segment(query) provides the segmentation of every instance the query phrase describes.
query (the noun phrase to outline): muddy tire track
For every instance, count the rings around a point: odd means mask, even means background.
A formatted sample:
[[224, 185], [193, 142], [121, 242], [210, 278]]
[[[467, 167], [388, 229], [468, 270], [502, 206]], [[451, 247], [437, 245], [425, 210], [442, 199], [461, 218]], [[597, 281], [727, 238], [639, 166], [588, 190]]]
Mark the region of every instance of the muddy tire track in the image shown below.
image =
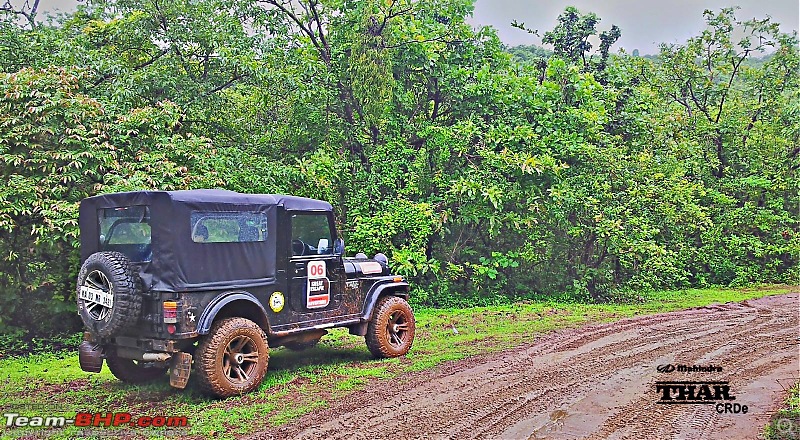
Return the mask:
[[[427, 371], [376, 382], [325, 409], [316, 411], [284, 426], [255, 434], [250, 438], [357, 439], [439, 439], [530, 439], [757, 438], [785, 397], [787, 388], [800, 379], [799, 296], [795, 293], [736, 303], [717, 305], [664, 314], [638, 317], [579, 329], [566, 330], [539, 337], [529, 345], [494, 355], [479, 356]], [[660, 405], [655, 381], [728, 381], [736, 403], [748, 405], [748, 414], [719, 414], [713, 405]], [[679, 372], [659, 373], [656, 367], [667, 364], [721, 366], [722, 372], [696, 373]]]

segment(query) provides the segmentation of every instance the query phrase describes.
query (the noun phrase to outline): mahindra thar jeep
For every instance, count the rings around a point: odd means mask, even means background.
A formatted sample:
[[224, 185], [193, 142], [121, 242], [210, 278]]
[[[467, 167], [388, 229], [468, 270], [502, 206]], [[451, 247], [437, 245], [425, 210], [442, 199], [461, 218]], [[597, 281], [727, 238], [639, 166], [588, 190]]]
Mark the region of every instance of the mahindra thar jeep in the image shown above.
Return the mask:
[[99, 373], [104, 361], [120, 381], [139, 383], [169, 375], [172, 387], [185, 388], [193, 365], [198, 385], [207, 393], [224, 398], [257, 389], [267, 371], [270, 347], [284, 346], [295, 351], [314, 346], [330, 327], [347, 327], [351, 334], [364, 336], [369, 350], [376, 358], [404, 356], [412, 346], [416, 321], [407, 300], [410, 285], [400, 276], [390, 275], [386, 257], [382, 253], [369, 260], [363, 253], [346, 259], [343, 240], [337, 235], [330, 203], [295, 196], [243, 194], [222, 190], [193, 190], [185, 191], [143, 191], [100, 195], [82, 200], [79, 217], [82, 265], [77, 282], [77, 306], [87, 330], [78, 354], [82, 370]]

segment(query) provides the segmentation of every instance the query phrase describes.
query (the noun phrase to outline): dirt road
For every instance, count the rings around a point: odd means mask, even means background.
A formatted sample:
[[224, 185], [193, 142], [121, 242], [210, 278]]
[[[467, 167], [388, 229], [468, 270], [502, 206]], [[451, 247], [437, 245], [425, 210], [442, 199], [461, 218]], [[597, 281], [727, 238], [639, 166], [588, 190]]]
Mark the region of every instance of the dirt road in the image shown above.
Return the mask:
[[[366, 439], [454, 438], [529, 439], [757, 439], [789, 388], [800, 376], [798, 293], [643, 317], [549, 334], [522, 348], [450, 364], [430, 371], [377, 382], [329, 408], [313, 412], [281, 428], [256, 434], [253, 438]], [[720, 397], [711, 404], [661, 404], [663, 391], [656, 388], [656, 382], [695, 382], [695, 398]], [[725, 403], [747, 405], [747, 414], [718, 413]], [[680, 365], [705, 367], [717, 371], [695, 372], [677, 371]], [[729, 382], [728, 401], [723, 391], [717, 396], [714, 386], [725, 386], [718, 382]], [[668, 392], [671, 402], [679, 399], [677, 388]], [[711, 383], [705, 395], [701, 388], [707, 381]]]

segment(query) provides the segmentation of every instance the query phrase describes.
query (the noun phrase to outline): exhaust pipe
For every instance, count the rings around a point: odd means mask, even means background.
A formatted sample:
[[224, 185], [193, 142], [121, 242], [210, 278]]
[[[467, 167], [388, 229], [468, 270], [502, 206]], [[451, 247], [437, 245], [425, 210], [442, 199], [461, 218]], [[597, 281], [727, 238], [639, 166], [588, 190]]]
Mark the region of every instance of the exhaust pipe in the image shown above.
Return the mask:
[[164, 362], [170, 360], [172, 356], [167, 353], [142, 353], [142, 361], [153, 362]]

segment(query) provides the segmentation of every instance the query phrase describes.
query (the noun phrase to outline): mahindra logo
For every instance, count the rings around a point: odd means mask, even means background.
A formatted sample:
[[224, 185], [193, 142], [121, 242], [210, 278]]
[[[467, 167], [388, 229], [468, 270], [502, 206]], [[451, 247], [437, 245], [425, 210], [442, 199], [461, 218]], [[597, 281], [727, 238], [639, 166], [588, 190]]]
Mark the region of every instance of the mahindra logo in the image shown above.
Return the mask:
[[680, 364], [678, 365], [668, 364], [657, 365], [657, 371], [660, 373], [670, 373], [676, 371], [680, 373], [710, 373], [708, 372], [717, 373], [722, 372], [722, 368], [718, 366], [710, 365], [706, 366], [690, 365], [686, 365]]

